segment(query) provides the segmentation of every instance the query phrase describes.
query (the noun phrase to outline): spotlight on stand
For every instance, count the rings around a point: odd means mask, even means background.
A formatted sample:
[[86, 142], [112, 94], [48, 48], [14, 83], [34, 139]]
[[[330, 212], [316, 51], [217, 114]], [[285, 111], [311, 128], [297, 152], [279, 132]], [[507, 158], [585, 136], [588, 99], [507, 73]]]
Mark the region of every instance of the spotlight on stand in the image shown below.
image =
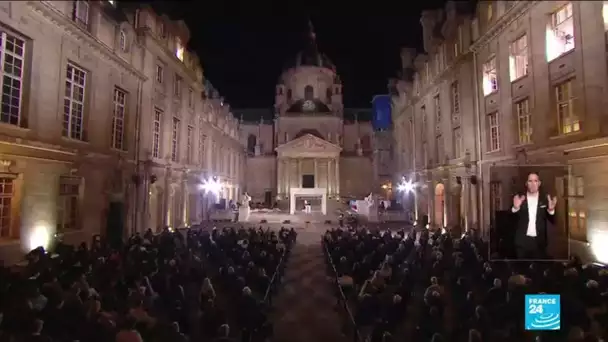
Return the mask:
[[409, 181], [404, 178], [402, 178], [402, 180], [400, 184], [399, 184], [397, 188], [398, 190], [399, 191], [407, 193], [411, 192], [414, 190], [414, 186], [413, 182]]
[[199, 185], [200, 189], [206, 192], [210, 192], [216, 196], [220, 196], [219, 195], [222, 189], [222, 184], [218, 181], [216, 177], [213, 177], [203, 181], [203, 183]]

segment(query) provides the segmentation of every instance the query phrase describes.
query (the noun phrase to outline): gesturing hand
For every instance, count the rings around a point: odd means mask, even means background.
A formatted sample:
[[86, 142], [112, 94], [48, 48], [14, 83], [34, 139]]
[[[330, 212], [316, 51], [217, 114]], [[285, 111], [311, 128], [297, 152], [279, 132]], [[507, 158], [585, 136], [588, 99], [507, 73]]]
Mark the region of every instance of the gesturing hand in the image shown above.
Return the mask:
[[548, 210], [551, 211], [555, 210], [557, 202], [557, 197], [550, 197], [552, 196], [548, 194], [547, 196], [548, 206]]
[[519, 209], [521, 206], [523, 202], [526, 198], [525, 196], [521, 195], [515, 195], [513, 199], [513, 205], [514, 209]]

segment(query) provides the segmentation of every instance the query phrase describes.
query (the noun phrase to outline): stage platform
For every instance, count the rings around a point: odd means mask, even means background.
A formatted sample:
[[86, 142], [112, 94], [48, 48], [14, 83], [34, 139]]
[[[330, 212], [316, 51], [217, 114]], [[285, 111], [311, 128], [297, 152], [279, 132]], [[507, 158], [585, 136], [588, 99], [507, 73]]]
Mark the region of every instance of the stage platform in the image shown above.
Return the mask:
[[333, 213], [329, 213], [325, 215], [320, 212], [305, 213], [301, 212], [297, 212], [292, 215], [286, 212], [275, 210], [253, 210], [250, 214], [248, 219], [244, 222], [251, 223], [261, 223], [264, 219], [268, 223], [282, 223], [289, 220], [292, 225], [301, 225], [307, 223], [322, 224], [329, 220], [334, 224], [338, 224], [338, 215]]

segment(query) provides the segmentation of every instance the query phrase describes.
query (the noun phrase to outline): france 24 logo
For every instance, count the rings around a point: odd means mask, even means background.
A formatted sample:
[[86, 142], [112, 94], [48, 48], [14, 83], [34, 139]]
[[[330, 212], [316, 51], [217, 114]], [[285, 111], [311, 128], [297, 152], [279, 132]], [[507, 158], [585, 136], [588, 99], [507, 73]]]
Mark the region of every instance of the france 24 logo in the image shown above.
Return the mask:
[[561, 326], [561, 318], [560, 295], [540, 294], [535, 295], [525, 295], [525, 330], [560, 330]]

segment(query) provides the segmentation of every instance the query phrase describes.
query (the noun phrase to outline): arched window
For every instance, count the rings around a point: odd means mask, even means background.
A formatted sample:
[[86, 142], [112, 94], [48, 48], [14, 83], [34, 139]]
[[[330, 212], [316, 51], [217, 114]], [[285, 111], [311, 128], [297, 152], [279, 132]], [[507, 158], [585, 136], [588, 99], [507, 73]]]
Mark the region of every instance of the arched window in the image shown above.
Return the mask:
[[304, 89], [304, 99], [307, 100], [312, 100], [314, 97], [314, 90], [312, 86], [311, 85], [307, 85]]
[[254, 155], [255, 153], [255, 148], [257, 144], [257, 137], [253, 134], [249, 134], [247, 141], [247, 151], [249, 155]]

